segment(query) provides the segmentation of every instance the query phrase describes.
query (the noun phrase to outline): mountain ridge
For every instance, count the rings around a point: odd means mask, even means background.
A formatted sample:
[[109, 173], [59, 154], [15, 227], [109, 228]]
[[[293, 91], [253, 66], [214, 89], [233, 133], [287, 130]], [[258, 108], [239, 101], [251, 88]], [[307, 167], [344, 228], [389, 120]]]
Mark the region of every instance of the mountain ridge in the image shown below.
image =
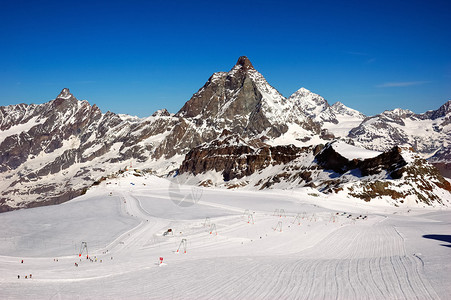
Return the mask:
[[[207, 81], [175, 115], [162, 108], [149, 117], [141, 118], [109, 112], [103, 113], [95, 104], [91, 106], [87, 100], [80, 101], [65, 87], [55, 99], [43, 104], [22, 104], [0, 107], [0, 177], [1, 181], [0, 210], [7, 210], [66, 201], [82, 193], [94, 182], [131, 164], [165, 177], [179, 168], [189, 151], [201, 145], [207, 145], [219, 137], [236, 135], [246, 143], [251, 142], [255, 145], [267, 145], [265, 149], [282, 149], [290, 144], [297, 148], [314, 147], [339, 139], [363, 148], [385, 151], [399, 144], [411, 146], [431, 156], [431, 161], [445, 167], [450, 163], [448, 147], [450, 124], [449, 101], [436, 110], [417, 115], [403, 110], [388, 111], [376, 116], [368, 117], [338, 102], [331, 106], [324, 98], [304, 88], [300, 89], [287, 99], [281, 95], [253, 66], [248, 57], [240, 57], [229, 72], [216, 72]], [[429, 141], [405, 131], [406, 124], [419, 124], [424, 127], [435, 133]], [[386, 143], [374, 144], [374, 134], [391, 128], [397, 135], [382, 136]], [[373, 124], [382, 124], [380, 128], [373, 128]]]

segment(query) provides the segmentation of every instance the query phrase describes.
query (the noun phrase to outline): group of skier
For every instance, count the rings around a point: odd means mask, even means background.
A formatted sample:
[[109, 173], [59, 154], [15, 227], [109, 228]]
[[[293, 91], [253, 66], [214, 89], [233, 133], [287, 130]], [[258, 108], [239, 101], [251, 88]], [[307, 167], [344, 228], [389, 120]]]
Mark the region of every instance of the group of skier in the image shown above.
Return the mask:
[[[30, 275], [25, 275], [24, 278], [26, 279], [30, 278], [31, 279], [32, 278], [32, 274], [28, 274]], [[24, 262], [23, 258], [21, 261], [22, 265]], [[17, 275], [17, 278], [20, 279], [20, 275]]]

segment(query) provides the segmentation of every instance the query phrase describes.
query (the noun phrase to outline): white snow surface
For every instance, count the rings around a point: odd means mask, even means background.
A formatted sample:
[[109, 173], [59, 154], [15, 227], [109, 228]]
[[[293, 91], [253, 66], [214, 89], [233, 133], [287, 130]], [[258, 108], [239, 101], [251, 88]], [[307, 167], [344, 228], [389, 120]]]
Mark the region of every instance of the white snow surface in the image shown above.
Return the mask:
[[[177, 184], [175, 180], [170, 181], [149, 175], [137, 177], [130, 172], [117, 179], [107, 180], [84, 195], [64, 204], [16, 211], [0, 214], [0, 299], [281, 299], [447, 299], [451, 294], [449, 248], [450, 211], [446, 209], [391, 207], [382, 203], [366, 203], [357, 200], [324, 195], [309, 189], [289, 191], [254, 191], [205, 189]], [[82, 242], [87, 242], [90, 260], [86, 259], [86, 251], [79, 257]], [[174, 234], [162, 235], [170, 227]], [[183, 242], [186, 238], [186, 254]], [[163, 264], [158, 263], [163, 256]]]
[[356, 110], [350, 108], [346, 106], [340, 102], [336, 102], [335, 104], [330, 107], [336, 118], [337, 124], [329, 122], [324, 122], [323, 127], [333, 134], [337, 137], [346, 137], [352, 129], [358, 127], [362, 122], [366, 116]]
[[341, 155], [349, 160], [357, 159], [361, 160], [363, 159], [372, 158], [382, 154], [382, 152], [374, 151], [366, 149], [353, 146], [346, 143], [342, 141], [338, 141], [333, 143], [332, 142], [332, 146], [335, 151]]

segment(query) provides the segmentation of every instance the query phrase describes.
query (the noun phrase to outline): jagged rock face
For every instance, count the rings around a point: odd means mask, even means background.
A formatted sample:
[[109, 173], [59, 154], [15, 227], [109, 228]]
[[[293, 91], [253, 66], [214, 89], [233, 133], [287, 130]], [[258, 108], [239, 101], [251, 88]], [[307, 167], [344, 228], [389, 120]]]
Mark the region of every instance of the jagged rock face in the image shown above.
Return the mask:
[[448, 198], [451, 191], [451, 184], [439, 173], [437, 169], [410, 149], [395, 147], [375, 157], [359, 160], [361, 159], [348, 160], [334, 150], [329, 143], [325, 148], [316, 155], [315, 159], [319, 166], [325, 170], [332, 170], [343, 176], [329, 181], [323, 179], [319, 185], [325, 192], [346, 193], [354, 197], [361, 198], [366, 201], [370, 201], [376, 198], [387, 197], [396, 203], [403, 203], [407, 198], [418, 204], [432, 205], [434, 204], [445, 205], [442, 195]]
[[279, 92], [269, 85], [262, 75], [256, 71], [247, 57], [240, 57], [236, 65], [228, 73], [222, 72], [213, 74], [208, 81], [182, 108], [177, 114], [177, 116], [196, 119], [200, 119], [219, 133], [226, 129], [243, 136], [252, 136], [264, 133], [270, 137], [277, 137], [286, 132], [290, 122], [301, 125], [305, 129], [319, 133], [320, 125], [316, 124], [299, 109], [293, 111], [293, 103], [284, 98]]
[[263, 97], [256, 87], [249, 73], [251, 71], [256, 72], [249, 60], [245, 57], [240, 57], [237, 63], [229, 73], [219, 72], [212, 75], [207, 82], [182, 108], [177, 114], [178, 116], [190, 118], [198, 117], [205, 120], [207, 119], [212, 121], [214, 125], [224, 125], [222, 124], [215, 124], [220, 117], [232, 123], [234, 117], [238, 118], [237, 123], [244, 128], [247, 122], [245, 116], [251, 114]]
[[[448, 199], [451, 192], [451, 185], [440, 173], [436, 168], [418, 155], [412, 153], [406, 154], [412, 157], [409, 163], [396, 170], [396, 172], [399, 176], [399, 180], [389, 180], [382, 178], [370, 180], [364, 180], [346, 185], [345, 188], [351, 196], [364, 199], [366, 201], [376, 198], [387, 197], [398, 203], [404, 203], [406, 200], [417, 204], [422, 203], [426, 205], [449, 205]], [[407, 150], [403, 149], [404, 154]]]
[[449, 124], [451, 117], [451, 100], [448, 100], [447, 102], [438, 109], [437, 110], [429, 111], [425, 113], [424, 114], [425, 117], [430, 119], [435, 120], [441, 118], [445, 118], [445, 122], [448, 124], [440, 124], [443, 126]]
[[152, 114], [153, 117], [164, 116], [171, 116], [171, 114], [165, 109], [161, 109]]
[[396, 179], [401, 178], [400, 168], [407, 165], [401, 154], [401, 149], [397, 146], [375, 157], [361, 160], [357, 159], [350, 160], [344, 157], [339, 153], [329, 144], [320, 152], [315, 156], [317, 164], [325, 169], [332, 170], [340, 174], [343, 174], [351, 170], [357, 169], [364, 176], [374, 175], [382, 172], [382, 170], [386, 171], [389, 177]]
[[245, 176], [248, 176], [271, 165], [285, 164], [293, 160], [298, 157], [301, 150], [293, 145], [285, 146], [277, 146], [273, 147], [256, 141], [246, 142], [237, 135], [231, 135], [215, 140], [210, 143], [192, 149], [186, 156], [180, 167], [180, 174], [187, 173], [195, 175], [210, 171], [214, 171], [222, 173], [224, 180], [227, 181], [234, 179], [239, 179]]
[[9, 135], [8, 131], [2, 133], [6, 138], [0, 142], [0, 170], [5, 171], [15, 169], [27, 160], [30, 155], [37, 155], [42, 152], [51, 153], [62, 146], [62, 141], [67, 139], [75, 134], [80, 135], [84, 134], [88, 124], [98, 120], [101, 116], [100, 110], [95, 106], [91, 106], [85, 101], [80, 103], [70, 94], [63, 94], [66, 89], [59, 96], [63, 95], [68, 98], [59, 97], [52, 101], [44, 105], [38, 106], [24, 107], [17, 115], [17, 123], [9, 122], [8, 117], [4, 118], [2, 117], [11, 115], [4, 107], [0, 119], [0, 123], [5, 124], [4, 128], [9, 127], [9, 131], [13, 133], [15, 128], [18, 128], [18, 134]]
[[451, 148], [448, 143], [445, 142], [443, 146], [439, 149], [437, 151], [433, 156], [428, 159], [428, 161], [438, 169], [442, 175], [446, 177], [451, 178]]

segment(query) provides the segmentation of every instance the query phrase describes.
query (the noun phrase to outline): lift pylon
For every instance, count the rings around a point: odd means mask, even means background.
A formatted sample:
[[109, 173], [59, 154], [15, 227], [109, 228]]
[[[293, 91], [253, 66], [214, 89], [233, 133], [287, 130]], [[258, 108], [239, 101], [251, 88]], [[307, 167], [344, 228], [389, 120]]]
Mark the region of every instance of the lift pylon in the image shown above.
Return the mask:
[[186, 254], [187, 248], [187, 241], [186, 239], [182, 239], [177, 250], [177, 253], [181, 252], [182, 250], [184, 254], [185, 252]]
[[88, 251], [88, 249], [87, 242], [82, 242], [81, 245], [79, 253], [79, 257], [81, 257], [84, 252], [86, 251], [86, 257], [89, 258]]

